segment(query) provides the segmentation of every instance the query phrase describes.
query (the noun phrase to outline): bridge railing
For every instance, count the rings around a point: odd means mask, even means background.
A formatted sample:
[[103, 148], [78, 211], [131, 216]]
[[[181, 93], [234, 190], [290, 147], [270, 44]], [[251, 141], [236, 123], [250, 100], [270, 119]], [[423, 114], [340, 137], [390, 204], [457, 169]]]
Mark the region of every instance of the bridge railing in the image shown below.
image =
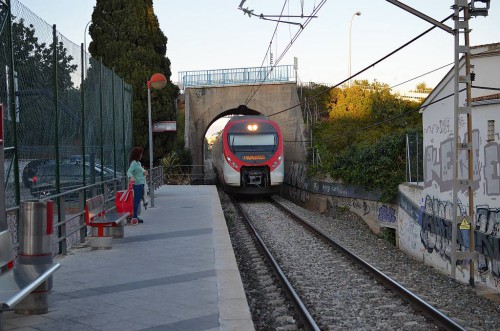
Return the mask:
[[178, 82], [182, 90], [187, 87], [200, 86], [227, 85], [252, 84], [267, 83], [288, 82], [295, 78], [293, 66], [291, 65], [281, 65], [283, 66], [265, 67], [233, 68], [229, 69], [204, 70], [192, 71], [181, 71], [178, 75]]

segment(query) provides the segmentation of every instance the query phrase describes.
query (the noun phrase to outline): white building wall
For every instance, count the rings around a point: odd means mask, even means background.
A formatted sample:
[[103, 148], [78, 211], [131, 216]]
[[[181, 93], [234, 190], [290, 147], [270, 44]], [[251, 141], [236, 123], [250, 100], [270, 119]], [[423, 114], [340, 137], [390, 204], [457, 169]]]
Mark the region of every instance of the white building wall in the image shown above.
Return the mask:
[[[422, 190], [400, 189], [402, 195], [398, 217], [399, 243], [401, 249], [446, 273], [450, 273], [451, 227], [449, 222], [452, 218], [453, 200], [452, 189], [454, 177], [454, 100], [452, 96], [430, 105], [423, 110], [423, 130], [424, 184]], [[489, 100], [477, 101], [478, 97], [491, 96], [499, 91], [473, 88], [472, 93], [472, 125], [473, 131], [474, 217], [476, 228], [476, 242], [475, 249], [480, 257], [475, 261], [476, 271], [475, 280], [487, 286], [494, 292], [500, 295], [500, 136], [500, 96], [494, 96]], [[475, 49], [476, 53], [482, 51], [489, 51], [488, 56], [471, 58], [476, 78], [472, 85], [477, 86], [500, 88], [500, 43]], [[453, 80], [453, 71], [450, 71], [424, 103], [428, 104], [454, 93]], [[469, 280], [469, 267], [466, 261], [460, 261], [457, 271], [457, 279], [464, 282]], [[468, 166], [465, 151], [459, 154], [459, 178], [468, 178]], [[464, 190], [458, 193], [458, 211], [463, 214], [468, 214], [468, 197]], [[466, 143], [467, 131], [466, 116], [459, 116], [459, 138]], [[488, 120], [495, 120], [495, 139], [488, 142]], [[460, 106], [465, 105], [465, 91], [460, 96]], [[459, 243], [463, 243], [461, 234], [459, 230]], [[498, 51], [491, 52], [492, 47]]]

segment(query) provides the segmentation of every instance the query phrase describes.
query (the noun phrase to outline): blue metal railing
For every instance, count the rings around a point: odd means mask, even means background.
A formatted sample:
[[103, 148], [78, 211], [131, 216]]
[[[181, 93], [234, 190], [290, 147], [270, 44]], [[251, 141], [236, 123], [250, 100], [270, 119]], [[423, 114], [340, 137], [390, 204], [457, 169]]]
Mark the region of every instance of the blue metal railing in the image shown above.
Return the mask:
[[183, 88], [195, 86], [231, 85], [240, 84], [252, 84], [282, 82], [287, 82], [295, 78], [294, 73], [293, 65], [281, 65], [283, 66], [265, 67], [237, 68], [229, 69], [204, 70], [192, 71], [182, 71], [178, 73], [179, 82]]

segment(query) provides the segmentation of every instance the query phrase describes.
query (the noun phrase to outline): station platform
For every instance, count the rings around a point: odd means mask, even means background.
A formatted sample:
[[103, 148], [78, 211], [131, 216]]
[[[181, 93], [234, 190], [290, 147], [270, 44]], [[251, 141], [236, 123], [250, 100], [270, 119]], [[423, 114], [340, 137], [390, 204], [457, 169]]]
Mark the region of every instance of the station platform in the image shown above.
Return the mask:
[[62, 266], [53, 276], [53, 288], [49, 296], [49, 313], [41, 315], [19, 315], [12, 312], [4, 312], [4, 330], [69, 330], [73, 331], [112, 330], [254, 330], [240, 275], [236, 263], [223, 213], [215, 186], [164, 186], [155, 191], [155, 207], [142, 211], [143, 224], [125, 226], [125, 238], [113, 240], [113, 247], [109, 250], [91, 250], [88, 244], [70, 250], [68, 255], [55, 258]]

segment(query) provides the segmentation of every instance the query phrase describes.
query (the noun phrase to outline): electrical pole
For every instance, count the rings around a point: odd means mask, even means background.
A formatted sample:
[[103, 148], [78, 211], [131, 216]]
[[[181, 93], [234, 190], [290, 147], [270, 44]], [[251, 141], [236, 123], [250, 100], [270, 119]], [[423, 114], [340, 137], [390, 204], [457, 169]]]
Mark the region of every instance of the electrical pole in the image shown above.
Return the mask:
[[[469, 260], [469, 285], [474, 288], [474, 263], [475, 259], [474, 242], [474, 202], [473, 153], [471, 103], [471, 72], [469, 36], [470, 31], [468, 22], [471, 16], [487, 16], [490, 3], [490, 0], [472, 0], [469, 6], [468, 0], [454, 0], [453, 10], [454, 28], [452, 29], [444, 24], [396, 0], [385, 0], [425, 20], [449, 33], [453, 34], [455, 43], [454, 52], [455, 63], [454, 72], [454, 143], [455, 150], [453, 166], [454, 178], [452, 189], [453, 201], [453, 209], [451, 217], [452, 232], [451, 247], [451, 278], [455, 279], [457, 260]], [[460, 152], [465, 152], [467, 157], [468, 173], [466, 178], [459, 178]], [[460, 138], [459, 125], [461, 115], [466, 115], [467, 141], [462, 143]], [[468, 198], [468, 212], [459, 210], [459, 206], [458, 191], [465, 191]], [[460, 106], [460, 84], [465, 84], [466, 97], [464, 106]], [[460, 251], [457, 242], [459, 228], [461, 232], [465, 251]], [[464, 74], [460, 76], [461, 56], [464, 60]]]

